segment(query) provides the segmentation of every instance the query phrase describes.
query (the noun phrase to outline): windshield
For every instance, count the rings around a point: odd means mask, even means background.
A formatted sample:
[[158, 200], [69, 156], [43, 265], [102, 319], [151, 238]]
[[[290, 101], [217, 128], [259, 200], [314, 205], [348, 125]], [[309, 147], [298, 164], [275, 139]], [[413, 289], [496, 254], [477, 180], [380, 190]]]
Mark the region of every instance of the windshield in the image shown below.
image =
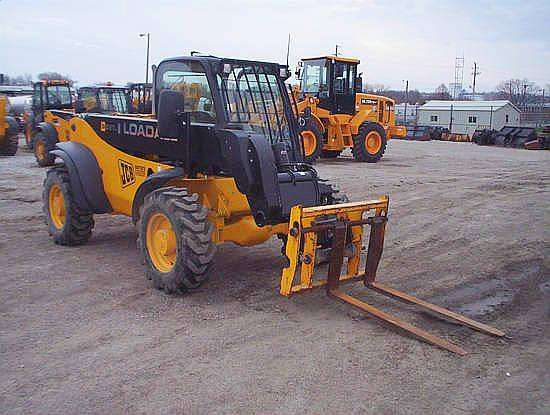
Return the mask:
[[72, 101], [71, 100], [71, 95], [69, 86], [63, 85], [58, 85], [54, 86], [47, 86], [47, 102], [51, 105], [58, 106], [62, 106], [71, 105]]
[[225, 110], [230, 123], [242, 123], [242, 128], [262, 134], [268, 138], [273, 145], [278, 142], [291, 140], [291, 132], [290, 125], [285, 108], [284, 94], [286, 92], [275, 74], [267, 72], [262, 64], [230, 64], [224, 63], [224, 74], [218, 74], [218, 84], [224, 103]]
[[302, 77], [301, 89], [303, 93], [309, 93], [321, 96], [328, 96], [327, 60], [323, 59], [314, 60], [304, 61]]

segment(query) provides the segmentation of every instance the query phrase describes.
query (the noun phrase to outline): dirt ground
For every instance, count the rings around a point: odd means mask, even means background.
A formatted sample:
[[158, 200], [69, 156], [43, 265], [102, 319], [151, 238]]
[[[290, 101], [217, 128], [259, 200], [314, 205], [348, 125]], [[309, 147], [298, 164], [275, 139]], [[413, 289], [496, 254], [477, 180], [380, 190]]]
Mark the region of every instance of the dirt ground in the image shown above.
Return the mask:
[[481, 147], [466, 143], [393, 141], [382, 162], [371, 166], [344, 159], [317, 163], [321, 175], [338, 183], [353, 201], [381, 194], [390, 194], [390, 218], [379, 280], [417, 296], [465, 314], [508, 332], [508, 338], [498, 339], [438, 320], [358, 286], [347, 289], [362, 299], [452, 341], [471, 352], [462, 358], [399, 333], [329, 298], [321, 290], [285, 298], [277, 293], [282, 260], [277, 239], [256, 248], [220, 247], [210, 280], [198, 291], [183, 297], [171, 297], [154, 290], [146, 279], [136, 251], [136, 231], [127, 218], [97, 216], [94, 234], [88, 245], [75, 248], [56, 246], [48, 237], [42, 214], [41, 191], [45, 170], [36, 166], [32, 154], [20, 149], [16, 157], [0, 158], [0, 414], [175, 413], [358, 414], [549, 414], [550, 408], [550, 152]]

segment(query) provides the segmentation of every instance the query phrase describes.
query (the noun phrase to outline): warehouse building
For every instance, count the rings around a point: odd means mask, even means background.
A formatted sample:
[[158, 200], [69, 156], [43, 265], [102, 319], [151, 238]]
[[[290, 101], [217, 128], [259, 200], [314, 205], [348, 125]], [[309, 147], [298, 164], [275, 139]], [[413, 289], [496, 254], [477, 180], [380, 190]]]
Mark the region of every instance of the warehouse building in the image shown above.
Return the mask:
[[418, 125], [433, 126], [437, 126], [449, 129], [452, 133], [473, 135], [475, 129], [492, 129], [499, 130], [505, 126], [520, 126], [520, 111], [517, 107], [507, 100], [488, 101], [445, 101], [433, 100], [427, 102], [422, 106], [418, 108]]

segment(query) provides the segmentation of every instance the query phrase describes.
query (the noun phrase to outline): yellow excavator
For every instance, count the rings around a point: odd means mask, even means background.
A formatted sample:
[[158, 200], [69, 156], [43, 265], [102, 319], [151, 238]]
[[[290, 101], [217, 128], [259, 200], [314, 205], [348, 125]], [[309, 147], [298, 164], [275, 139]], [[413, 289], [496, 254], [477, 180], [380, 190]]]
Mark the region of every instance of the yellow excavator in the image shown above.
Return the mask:
[[299, 88], [293, 91], [296, 102], [296, 112], [305, 120], [302, 135], [306, 161], [314, 162], [318, 157], [331, 158], [338, 157], [344, 149], [350, 148], [356, 161], [376, 162], [381, 159], [392, 136], [403, 137], [407, 134], [404, 126], [396, 126], [395, 122], [394, 101], [389, 98], [377, 95], [362, 93], [362, 77], [357, 71], [359, 60], [337, 56], [323, 56], [312, 58], [302, 59], [296, 73], [301, 82]]
[[[48, 230], [55, 243], [62, 245], [81, 245], [91, 238], [95, 214], [112, 214], [130, 216], [137, 227], [138, 247], [148, 277], [155, 287], [169, 293], [182, 293], [194, 290], [206, 281], [219, 244], [231, 242], [243, 246], [254, 246], [276, 236], [282, 241], [285, 263], [280, 282], [280, 294], [287, 296], [323, 286], [330, 297], [339, 299], [431, 343], [460, 354], [466, 353], [462, 348], [393, 317], [342, 291], [341, 284], [362, 280], [367, 288], [413, 303], [478, 330], [500, 336], [502, 332], [375, 282], [376, 272], [382, 254], [389, 202], [386, 196], [350, 203], [329, 183], [321, 179], [313, 166], [305, 162], [298, 126], [284, 82], [287, 68], [274, 63], [194, 55], [163, 60], [154, 71], [153, 97], [155, 113], [153, 118], [83, 113], [68, 120], [70, 140], [58, 143], [52, 153], [59, 163], [48, 171], [43, 188], [43, 204]], [[325, 268], [327, 277], [320, 276], [315, 267]]]

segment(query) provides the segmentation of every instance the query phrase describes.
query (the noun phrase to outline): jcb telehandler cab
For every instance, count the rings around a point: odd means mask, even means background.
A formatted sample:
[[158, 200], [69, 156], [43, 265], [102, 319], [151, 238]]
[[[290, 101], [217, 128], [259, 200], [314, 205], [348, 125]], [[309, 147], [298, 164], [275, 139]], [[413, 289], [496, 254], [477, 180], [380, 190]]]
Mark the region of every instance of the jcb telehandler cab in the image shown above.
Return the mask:
[[12, 156], [16, 154], [18, 147], [18, 133], [19, 127], [16, 119], [8, 115], [8, 100], [7, 96], [0, 94], [0, 156]]
[[64, 137], [68, 135], [67, 126], [67, 120], [74, 115], [74, 105], [71, 86], [69, 81], [65, 80], [43, 80], [33, 84], [33, 92], [32, 105], [29, 113], [27, 113], [25, 135], [27, 147], [33, 149], [37, 162], [41, 166], [47, 166], [53, 164], [54, 158], [49, 152], [53, 149], [60, 136]]
[[[137, 225], [139, 250], [153, 285], [169, 293], [179, 293], [197, 288], [207, 277], [218, 244], [229, 241], [243, 246], [257, 245], [276, 235], [284, 241], [287, 262], [281, 277], [280, 293], [286, 296], [324, 285], [329, 295], [346, 301], [401, 328], [405, 324], [340, 291], [338, 284], [362, 279], [370, 287], [385, 291], [381, 285], [373, 285], [382, 250], [388, 207], [388, 197], [344, 204], [330, 184], [321, 180], [313, 166], [304, 162], [296, 122], [282, 76], [286, 69], [277, 64], [197, 55], [163, 60], [154, 73], [154, 96], [157, 119], [138, 117], [97, 114], [80, 114], [69, 120], [70, 141], [58, 143], [53, 154], [63, 162], [48, 172], [43, 191], [44, 211], [49, 232], [56, 243], [64, 245], [83, 244], [90, 238], [94, 224], [93, 215], [106, 213], [130, 216]], [[317, 252], [329, 250], [328, 278], [320, 279], [314, 273]], [[412, 332], [425, 340], [459, 353], [464, 350], [413, 327]], [[371, 226], [365, 272], [360, 272], [363, 225]], [[340, 274], [344, 262], [348, 272]], [[479, 323], [472, 322], [477, 329], [484, 329]], [[440, 312], [448, 316], [449, 312], [441, 308]], [[299, 283], [295, 276], [299, 269]]]
[[386, 97], [362, 93], [362, 77], [357, 72], [360, 60], [335, 56], [326, 56], [316, 58], [302, 59], [300, 68], [296, 72], [301, 81], [300, 88], [297, 92], [297, 112], [307, 120], [302, 136], [306, 160], [315, 161], [318, 157], [337, 158], [344, 149], [351, 148], [354, 158], [359, 161], [376, 162], [383, 156], [388, 140], [393, 136], [403, 136], [407, 133], [404, 128], [395, 126], [394, 101]]

